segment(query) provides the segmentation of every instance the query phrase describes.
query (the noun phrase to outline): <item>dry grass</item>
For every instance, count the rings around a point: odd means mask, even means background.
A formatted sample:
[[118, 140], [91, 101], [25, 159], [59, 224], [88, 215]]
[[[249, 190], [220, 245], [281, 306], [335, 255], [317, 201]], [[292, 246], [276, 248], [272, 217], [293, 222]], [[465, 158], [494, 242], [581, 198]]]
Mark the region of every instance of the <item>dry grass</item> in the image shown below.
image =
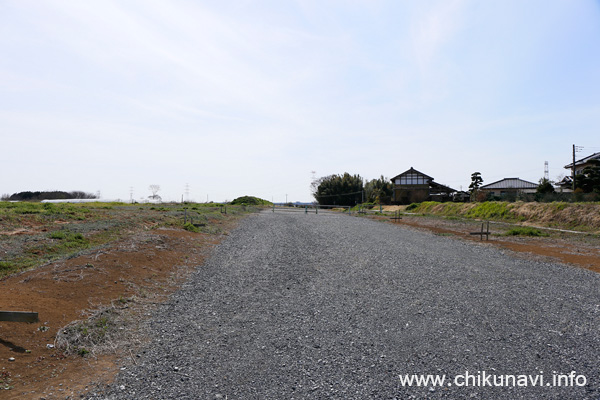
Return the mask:
[[528, 222], [535, 223], [540, 223], [547, 226], [558, 227], [569, 229], [576, 229], [588, 231], [595, 231], [600, 230], [600, 204], [596, 203], [521, 203], [517, 202], [514, 206], [511, 211], [518, 217]]
[[[412, 207], [411, 212], [441, 216], [491, 220], [499, 220], [558, 228], [579, 230], [589, 232], [600, 232], [600, 203], [573, 203], [555, 202], [551, 203], [521, 202], [510, 203], [506, 202], [458, 203], [452, 203], [424, 202]], [[406, 210], [406, 206], [385, 206], [384, 211]]]

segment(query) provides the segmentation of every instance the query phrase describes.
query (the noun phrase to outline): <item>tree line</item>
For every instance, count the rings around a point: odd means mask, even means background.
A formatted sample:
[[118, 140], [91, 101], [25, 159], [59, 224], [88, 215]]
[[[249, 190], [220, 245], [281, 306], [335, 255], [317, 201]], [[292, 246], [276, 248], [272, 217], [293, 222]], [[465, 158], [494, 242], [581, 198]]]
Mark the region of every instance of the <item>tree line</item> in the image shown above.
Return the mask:
[[2, 201], [30, 201], [53, 200], [83, 199], [95, 199], [99, 197], [94, 194], [81, 191], [73, 191], [69, 192], [61, 191], [22, 191], [24, 192], [15, 193], [11, 195], [5, 193], [1, 198]]
[[321, 205], [353, 206], [357, 204], [367, 202], [381, 204], [390, 204], [392, 199], [393, 187], [391, 181], [383, 176], [377, 179], [366, 181], [359, 174], [352, 175], [347, 172], [341, 175], [335, 174], [319, 178], [313, 181], [311, 185], [312, 194], [316, 201]]

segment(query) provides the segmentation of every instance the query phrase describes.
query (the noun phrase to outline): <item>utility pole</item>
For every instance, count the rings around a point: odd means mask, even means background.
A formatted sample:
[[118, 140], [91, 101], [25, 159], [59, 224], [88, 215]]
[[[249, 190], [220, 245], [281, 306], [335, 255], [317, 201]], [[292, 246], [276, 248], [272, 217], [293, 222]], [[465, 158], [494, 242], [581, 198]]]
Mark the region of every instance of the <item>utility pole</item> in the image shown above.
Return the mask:
[[573, 143], [573, 149], [572, 156], [573, 160], [572, 165], [572, 187], [573, 193], [575, 190], [575, 157], [576, 147]]
[[572, 159], [573, 157], [572, 170], [572, 188], [573, 192], [575, 191], [576, 187], [575, 183], [576, 169], [575, 163], [576, 161], [576, 152], [578, 152], [582, 150], [584, 146], [577, 146], [573, 143]]

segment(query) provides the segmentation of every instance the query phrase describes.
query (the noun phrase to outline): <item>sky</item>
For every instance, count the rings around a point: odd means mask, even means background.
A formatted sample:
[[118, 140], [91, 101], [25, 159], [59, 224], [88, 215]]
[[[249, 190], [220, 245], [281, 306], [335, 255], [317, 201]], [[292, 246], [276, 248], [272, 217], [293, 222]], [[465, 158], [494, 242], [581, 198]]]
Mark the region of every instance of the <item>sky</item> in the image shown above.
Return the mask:
[[358, 174], [368, 180], [382, 176], [391, 178], [412, 167], [455, 189], [467, 190], [472, 172], [480, 172], [485, 185], [509, 176], [536, 182], [544, 176], [544, 162], [548, 161], [551, 181], [570, 173], [563, 167], [572, 161], [572, 144], [582, 147], [577, 159], [600, 151], [600, 1], [596, 0], [415, 0], [411, 1], [345, 0], [169, 0], [0, 0], [0, 194], [44, 190], [100, 192], [101, 198], [142, 200], [151, 195], [149, 185], [159, 185], [162, 200], [224, 201], [248, 194], [272, 201], [312, 201], [310, 186], [312, 179], [335, 174]]

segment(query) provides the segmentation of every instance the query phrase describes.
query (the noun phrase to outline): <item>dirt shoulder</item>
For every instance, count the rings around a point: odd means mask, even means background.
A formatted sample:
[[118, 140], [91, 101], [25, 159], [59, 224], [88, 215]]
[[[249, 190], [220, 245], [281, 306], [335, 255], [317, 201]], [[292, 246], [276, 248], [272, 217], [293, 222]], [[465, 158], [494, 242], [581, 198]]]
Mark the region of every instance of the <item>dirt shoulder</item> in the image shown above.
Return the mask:
[[[191, 232], [175, 226], [151, 228], [150, 224], [134, 224], [117, 240], [95, 248], [86, 249], [75, 256], [64, 257], [43, 266], [3, 278], [0, 282], [0, 310], [39, 312], [40, 322], [32, 323], [0, 322], [0, 399], [62, 399], [79, 397], [100, 383], [109, 383], [123, 363], [123, 357], [134, 363], [131, 348], [141, 344], [146, 340], [146, 333], [137, 330], [138, 323], [184, 281], [198, 264], [202, 264], [214, 246], [222, 240], [237, 223], [239, 215], [211, 220], [204, 232]], [[34, 232], [30, 223], [27, 232], [32, 236]], [[21, 233], [19, 239], [23, 241], [27, 233]], [[6, 243], [14, 239], [5, 235]]]
[[[393, 221], [386, 216], [370, 216], [368, 217], [419, 229], [425, 229], [440, 235], [446, 235], [472, 241], [480, 242], [516, 252], [520, 257], [541, 257], [600, 272], [600, 237], [594, 234], [582, 233], [572, 233], [553, 230], [543, 230], [548, 236], [538, 237], [506, 236], [506, 231], [522, 225], [496, 222], [491, 222], [489, 228], [491, 233], [489, 240], [481, 239], [479, 235], [471, 235], [471, 232], [481, 232], [482, 221], [463, 219], [449, 219], [441, 217], [403, 215], [401, 220]], [[487, 221], [483, 229], [487, 230]]]

